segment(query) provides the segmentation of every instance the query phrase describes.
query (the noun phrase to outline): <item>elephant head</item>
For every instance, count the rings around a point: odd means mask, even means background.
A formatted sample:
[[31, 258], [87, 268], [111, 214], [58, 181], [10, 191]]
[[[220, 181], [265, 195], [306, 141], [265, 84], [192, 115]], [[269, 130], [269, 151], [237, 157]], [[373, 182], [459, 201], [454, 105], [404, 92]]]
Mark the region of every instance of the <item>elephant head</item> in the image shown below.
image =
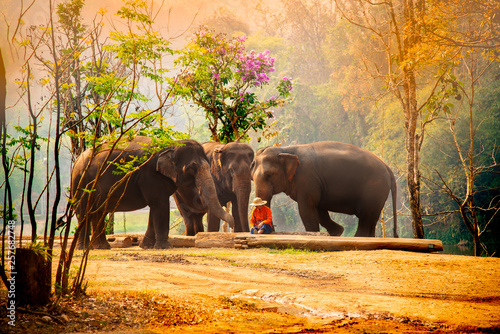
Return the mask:
[[251, 189], [251, 179], [250, 166], [254, 157], [254, 151], [249, 145], [244, 143], [233, 142], [223, 145], [219, 145], [212, 151], [211, 162], [211, 172], [218, 185], [220, 191], [233, 194], [236, 198], [236, 203], [232, 203], [237, 207], [237, 212], [233, 211], [234, 215], [239, 217], [238, 221], [240, 226], [237, 226], [235, 231], [240, 232], [249, 231], [248, 222], [248, 206]]
[[182, 145], [169, 148], [159, 154], [156, 166], [156, 170], [173, 181], [177, 188], [177, 192], [182, 193], [186, 196], [190, 196], [196, 206], [205, 208], [211, 210], [218, 218], [227, 222], [229, 226], [234, 227], [234, 218], [222, 208], [218, 200], [215, 186], [210, 171], [210, 167], [207, 159], [202, 147], [199, 143], [192, 141], [181, 141]]
[[300, 162], [297, 155], [283, 152], [279, 147], [268, 147], [270, 148], [259, 149], [251, 166], [251, 172], [255, 187], [255, 195], [270, 203], [273, 195], [283, 192], [289, 194], [294, 182], [294, 178], [297, 170], [300, 166]]

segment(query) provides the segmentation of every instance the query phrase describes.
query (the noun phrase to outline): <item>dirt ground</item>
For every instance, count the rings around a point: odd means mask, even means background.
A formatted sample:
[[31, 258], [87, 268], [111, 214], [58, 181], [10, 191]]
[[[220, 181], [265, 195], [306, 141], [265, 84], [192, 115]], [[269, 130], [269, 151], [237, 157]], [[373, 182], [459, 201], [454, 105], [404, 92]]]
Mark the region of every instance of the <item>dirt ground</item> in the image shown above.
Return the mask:
[[[133, 248], [92, 251], [87, 270], [87, 296], [74, 300], [61, 300], [51, 308], [19, 310], [15, 329], [6, 325], [5, 312], [2, 308], [1, 332], [31, 333], [94, 332], [135, 333], [325, 333], [500, 333], [500, 259], [383, 250], [371, 251], [317, 252], [291, 250], [251, 249], [246, 250], [183, 248], [149, 251]], [[5, 302], [5, 289], [0, 294]]]

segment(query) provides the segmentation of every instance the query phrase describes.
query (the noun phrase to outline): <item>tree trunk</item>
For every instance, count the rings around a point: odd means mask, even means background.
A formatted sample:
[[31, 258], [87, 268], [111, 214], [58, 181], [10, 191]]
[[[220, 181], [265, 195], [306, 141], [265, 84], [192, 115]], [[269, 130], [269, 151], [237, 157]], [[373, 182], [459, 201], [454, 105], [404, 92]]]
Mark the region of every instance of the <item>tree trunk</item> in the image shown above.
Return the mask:
[[424, 239], [424, 234], [423, 223], [421, 214], [420, 187], [420, 174], [418, 164], [419, 151], [415, 146], [415, 137], [407, 133], [407, 174], [407, 184], [409, 195], [409, 200], [412, 219], [413, 237], [415, 238]]
[[[410, 208], [412, 216], [413, 238], [424, 239], [424, 234], [423, 223], [421, 213], [419, 160], [420, 144], [419, 136], [416, 132], [418, 118], [417, 93], [416, 95], [417, 87], [415, 73], [411, 64], [405, 64], [403, 70], [403, 79], [404, 101], [403, 105], [405, 116], [405, 143], [407, 155], [407, 184], [409, 195]], [[418, 25], [415, 19], [415, 8], [412, 0], [403, 1], [404, 5], [404, 14], [406, 29], [406, 33], [403, 40], [403, 51], [400, 55], [402, 64], [408, 56], [418, 43]], [[416, 1], [417, 7], [420, 1]]]
[[[0, 50], [0, 140], [2, 144], [2, 147], [6, 147], [7, 132], [6, 115], [6, 96], [7, 92], [6, 69], [3, 60], [1, 49]], [[4, 223], [3, 227], [5, 231], [6, 222], [13, 219], [12, 192], [9, 177], [9, 165], [7, 157], [7, 153], [5, 149], [1, 149], [1, 153], [2, 165], [5, 182], [3, 203], [0, 203], [3, 206], [2, 211], [3, 211]], [[3, 259], [2, 264], [3, 266]]]
[[16, 306], [29, 305], [35, 306], [40, 305], [45, 305], [50, 302], [51, 278], [51, 268], [50, 263], [43, 255], [37, 254], [33, 250], [22, 248], [16, 248], [16, 272], [11, 275], [12, 282], [15, 282], [15, 292], [14, 297], [10, 300], [15, 300]]

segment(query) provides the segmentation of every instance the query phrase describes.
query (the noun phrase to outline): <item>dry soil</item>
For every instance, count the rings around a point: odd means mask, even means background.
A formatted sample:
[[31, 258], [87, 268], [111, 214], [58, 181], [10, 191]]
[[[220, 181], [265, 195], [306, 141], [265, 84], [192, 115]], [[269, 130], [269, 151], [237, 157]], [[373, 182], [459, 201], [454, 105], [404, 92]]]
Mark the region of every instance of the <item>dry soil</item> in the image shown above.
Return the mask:
[[11, 331], [41, 333], [112, 331], [116, 333], [376, 333], [485, 333], [500, 332], [500, 259], [382, 250], [370, 251], [317, 252], [290, 250], [250, 249], [245, 250], [223, 249], [178, 248], [169, 250], [147, 251], [133, 248], [92, 251], [87, 270], [87, 296], [78, 299], [62, 300], [51, 308], [19, 310], [16, 329], [6, 327], [5, 317], [0, 325]]

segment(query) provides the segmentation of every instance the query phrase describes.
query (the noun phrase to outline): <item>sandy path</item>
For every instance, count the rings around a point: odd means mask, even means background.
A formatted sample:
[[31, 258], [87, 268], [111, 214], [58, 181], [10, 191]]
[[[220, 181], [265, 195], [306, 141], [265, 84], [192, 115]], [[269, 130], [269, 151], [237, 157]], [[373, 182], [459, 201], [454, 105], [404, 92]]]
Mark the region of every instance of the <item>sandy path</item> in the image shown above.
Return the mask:
[[88, 292], [131, 291], [147, 291], [173, 297], [190, 298], [194, 296], [226, 297], [254, 301], [262, 301], [286, 308], [287, 312], [330, 320], [350, 318], [386, 318], [435, 325], [443, 324], [451, 328], [500, 329], [500, 258], [480, 258], [435, 254], [425, 254], [395, 251], [301, 252], [288, 253], [261, 249], [246, 250], [185, 248], [162, 251], [146, 251], [136, 248], [108, 251], [93, 251], [86, 275], [89, 282]]

